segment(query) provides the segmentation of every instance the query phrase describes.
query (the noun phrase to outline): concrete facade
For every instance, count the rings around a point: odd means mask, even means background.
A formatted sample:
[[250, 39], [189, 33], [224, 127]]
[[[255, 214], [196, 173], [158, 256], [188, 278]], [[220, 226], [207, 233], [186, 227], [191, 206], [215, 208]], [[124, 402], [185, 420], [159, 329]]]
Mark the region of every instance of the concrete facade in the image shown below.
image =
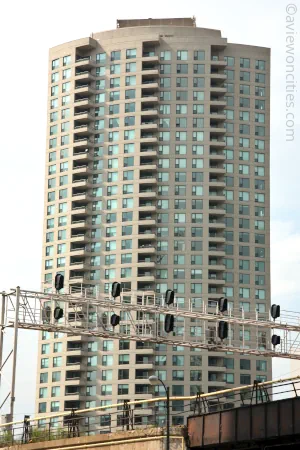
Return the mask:
[[[164, 450], [165, 444], [164, 430], [159, 428], [154, 428], [147, 430], [140, 430], [121, 432], [110, 434], [91, 436], [83, 436], [74, 438], [60, 439], [12, 446], [3, 448], [15, 449], [16, 448], [24, 450], [49, 450], [62, 449], [71, 450], [72, 448], [83, 449], [88, 449], [92, 450], [102, 448], [109, 450], [119, 450], [123, 449], [127, 450]], [[170, 443], [170, 450], [184, 450], [187, 448], [185, 443], [184, 430], [178, 427], [171, 428]]]
[[[121, 281], [123, 289], [164, 294], [167, 288], [174, 289], [179, 307], [190, 301], [196, 309], [206, 307], [213, 311], [218, 297], [226, 295], [233, 310], [253, 313], [257, 308], [262, 318], [268, 313], [270, 304], [270, 220], [269, 198], [270, 104], [270, 49], [229, 43], [218, 30], [197, 28], [194, 19], [164, 19], [160, 21], [119, 21], [117, 30], [102, 32], [51, 48], [49, 58], [48, 122], [42, 281], [44, 289], [51, 290], [55, 274], [62, 272], [71, 290], [93, 289], [109, 294], [112, 281]], [[46, 413], [102, 405], [128, 399], [144, 399], [164, 393], [161, 389], [148, 386], [148, 376], [156, 372], [170, 386], [172, 395], [189, 395], [252, 382], [257, 378], [263, 380], [271, 377], [271, 361], [253, 357], [193, 351], [181, 348], [143, 347], [140, 343], [96, 340], [89, 338], [66, 337], [45, 333], [40, 336], [36, 413]], [[204, 333], [213, 340], [215, 330], [205, 330], [202, 323], [181, 323], [177, 320], [175, 333], [194, 339]], [[237, 327], [232, 336], [234, 341], [264, 348], [269, 337], [264, 331], [254, 335]], [[137, 423], [145, 424], [152, 420], [153, 410], [136, 411]], [[182, 424], [188, 411], [179, 411], [172, 418], [172, 424]], [[161, 424], [165, 422], [164, 410], [159, 410], [156, 419]]]

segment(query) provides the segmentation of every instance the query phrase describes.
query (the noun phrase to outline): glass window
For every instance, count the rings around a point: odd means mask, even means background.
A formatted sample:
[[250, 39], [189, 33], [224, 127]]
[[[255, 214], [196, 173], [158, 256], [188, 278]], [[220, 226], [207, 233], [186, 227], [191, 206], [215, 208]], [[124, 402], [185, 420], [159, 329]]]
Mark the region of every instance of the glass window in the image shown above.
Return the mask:
[[168, 61], [166, 60], [170, 61], [171, 59], [171, 51], [168, 51], [164, 50], [166, 51], [161, 51], [160, 54], [160, 59], [163, 60]]
[[136, 48], [134, 49], [127, 49], [126, 52], [126, 59], [130, 59], [138, 57], [137, 56], [137, 52]]
[[188, 58], [188, 51], [186, 50], [177, 50], [177, 60], [187, 60]]

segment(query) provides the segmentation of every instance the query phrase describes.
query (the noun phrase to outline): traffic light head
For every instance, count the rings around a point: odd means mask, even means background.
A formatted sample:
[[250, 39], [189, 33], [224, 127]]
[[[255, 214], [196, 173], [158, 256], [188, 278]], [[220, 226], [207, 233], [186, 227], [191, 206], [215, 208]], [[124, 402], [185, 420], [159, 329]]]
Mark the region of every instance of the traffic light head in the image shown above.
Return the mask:
[[165, 304], [169, 305], [174, 303], [174, 299], [175, 295], [174, 291], [170, 289], [167, 289], [166, 293], [165, 294]]
[[223, 340], [227, 338], [228, 336], [228, 323], [224, 321], [220, 321], [218, 327], [218, 335], [221, 340]]
[[119, 297], [121, 292], [121, 284], [117, 282], [113, 282], [112, 287], [111, 294], [113, 298]]
[[56, 273], [55, 280], [55, 288], [57, 291], [61, 291], [59, 290], [63, 289], [64, 285], [64, 276], [62, 274], [58, 273], [57, 275]]
[[274, 320], [279, 317], [280, 317], [280, 305], [273, 304], [271, 307], [271, 316]]
[[275, 346], [280, 344], [280, 336], [274, 334], [273, 336], [272, 334], [271, 341], [273, 346], [275, 347]]
[[223, 297], [221, 297], [218, 301], [218, 307], [220, 312], [222, 313], [227, 311], [228, 309], [228, 302], [227, 298]]
[[120, 316], [114, 313], [115, 314], [112, 314], [110, 321], [111, 325], [114, 327], [118, 325], [119, 325], [120, 320]]
[[61, 319], [63, 316], [63, 309], [58, 306], [54, 309], [54, 319], [57, 320]]
[[168, 314], [166, 314], [165, 319], [164, 328], [166, 333], [169, 333], [173, 331], [174, 329], [174, 315]]

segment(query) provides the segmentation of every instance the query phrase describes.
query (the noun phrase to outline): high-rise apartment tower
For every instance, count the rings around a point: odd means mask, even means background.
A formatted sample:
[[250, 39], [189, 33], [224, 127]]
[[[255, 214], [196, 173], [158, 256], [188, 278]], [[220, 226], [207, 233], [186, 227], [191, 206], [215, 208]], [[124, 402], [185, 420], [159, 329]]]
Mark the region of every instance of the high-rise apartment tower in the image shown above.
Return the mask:
[[[174, 19], [118, 20], [116, 30], [103, 32], [57, 46], [50, 50], [43, 262], [42, 279], [45, 289], [51, 289], [56, 272], [64, 273], [66, 285], [74, 290], [89, 289], [108, 294], [112, 281], [119, 281], [126, 290], [164, 294], [167, 288], [174, 289], [178, 308], [190, 301], [195, 309], [213, 309], [218, 298], [225, 295], [236, 312], [268, 314], [270, 303], [269, 184], [270, 52], [268, 48], [228, 43], [218, 30], [196, 28], [195, 19]], [[164, 391], [159, 387], [151, 387], [147, 380], [149, 375], [156, 373], [171, 387], [171, 395], [190, 395], [200, 390], [206, 392], [266, 379], [271, 377], [271, 361], [263, 358], [192, 350], [161, 345], [144, 346], [140, 343], [65, 336], [46, 332], [40, 335], [37, 395], [37, 412], [46, 413], [93, 406], [130, 399], [146, 399]], [[231, 338], [244, 345], [264, 348], [269, 337], [264, 330], [256, 332], [236, 327]], [[177, 318], [174, 333], [196, 340], [205, 332], [208, 339], [214, 339], [214, 330], [204, 329], [199, 322], [182, 322]], [[151, 410], [135, 410], [136, 423], [147, 423]], [[183, 423], [185, 413], [177, 402], [172, 423]], [[157, 422], [164, 423], [164, 409], [157, 413]]]

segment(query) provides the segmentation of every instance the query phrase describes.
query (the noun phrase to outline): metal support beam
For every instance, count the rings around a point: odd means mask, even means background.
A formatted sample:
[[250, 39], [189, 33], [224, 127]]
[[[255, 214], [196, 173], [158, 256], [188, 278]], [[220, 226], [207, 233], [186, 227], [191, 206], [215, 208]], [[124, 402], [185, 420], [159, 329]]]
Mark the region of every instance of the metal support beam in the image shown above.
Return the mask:
[[16, 289], [15, 315], [14, 327], [13, 348], [13, 358], [11, 386], [10, 412], [11, 417], [13, 422], [14, 415], [15, 393], [16, 372], [17, 358], [18, 333], [19, 312], [20, 298], [20, 289], [19, 285]]
[[0, 326], [0, 392], [1, 390], [1, 380], [2, 376], [1, 371], [2, 367], [3, 355], [4, 332], [5, 328], [4, 321], [5, 323], [5, 306], [6, 302], [5, 293], [3, 292], [2, 291], [1, 306], [0, 321], [1, 319]]

